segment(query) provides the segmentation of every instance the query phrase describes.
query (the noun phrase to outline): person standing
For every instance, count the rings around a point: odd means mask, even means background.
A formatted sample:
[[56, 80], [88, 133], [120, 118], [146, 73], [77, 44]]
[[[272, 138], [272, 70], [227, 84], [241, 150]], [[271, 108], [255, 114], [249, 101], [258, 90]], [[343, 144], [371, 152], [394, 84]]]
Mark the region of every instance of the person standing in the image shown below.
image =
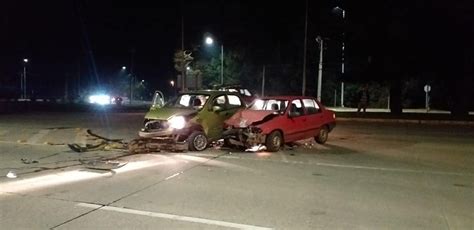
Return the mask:
[[358, 108], [357, 113], [359, 114], [362, 108], [363, 113], [365, 113], [370, 99], [368, 88], [368, 84], [364, 84], [359, 90], [358, 95]]

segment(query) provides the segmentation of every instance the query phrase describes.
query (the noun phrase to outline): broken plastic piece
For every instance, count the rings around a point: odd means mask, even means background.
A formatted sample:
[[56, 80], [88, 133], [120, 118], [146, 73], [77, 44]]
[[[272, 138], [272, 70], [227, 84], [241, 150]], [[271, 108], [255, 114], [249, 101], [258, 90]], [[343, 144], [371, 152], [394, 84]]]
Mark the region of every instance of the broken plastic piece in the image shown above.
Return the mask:
[[263, 151], [267, 149], [266, 146], [265, 146], [261, 144], [257, 144], [259, 145], [252, 146], [252, 147], [245, 150], [247, 152], [252, 152]]
[[6, 176], [8, 178], [17, 178], [17, 174], [13, 171], [9, 171]]
[[25, 164], [40, 163], [36, 160], [32, 160], [24, 158], [21, 158], [21, 161]]
[[127, 164], [127, 162], [109, 161], [99, 160], [95, 160], [89, 161], [79, 160], [86, 168], [104, 170], [109, 170], [116, 169], [122, 167]]

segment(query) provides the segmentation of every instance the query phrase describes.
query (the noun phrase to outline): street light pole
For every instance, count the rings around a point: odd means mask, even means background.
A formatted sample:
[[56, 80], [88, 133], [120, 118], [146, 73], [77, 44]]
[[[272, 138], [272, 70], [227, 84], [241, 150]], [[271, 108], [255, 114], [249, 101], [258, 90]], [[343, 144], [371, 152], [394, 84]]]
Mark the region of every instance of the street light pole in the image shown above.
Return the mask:
[[316, 39], [319, 45], [320, 53], [319, 59], [318, 78], [317, 95], [317, 99], [320, 103], [321, 101], [321, 97], [322, 83], [322, 79], [323, 61], [323, 55], [324, 41], [319, 35]]
[[344, 55], [345, 51], [345, 33], [344, 29], [345, 23], [345, 10], [341, 8], [342, 12], [342, 17], [343, 23], [342, 21], [343, 26], [342, 39], [342, 47], [341, 72], [341, 107], [344, 107], [344, 81], [345, 63], [345, 59]]
[[[224, 78], [223, 74], [224, 70], [224, 47], [222, 41], [220, 46], [221, 50], [220, 59], [221, 63], [220, 70], [220, 82], [221, 86], [222, 86], [224, 82]], [[205, 39], [206, 46], [207, 45], [211, 45], [215, 42], [214, 41], [211, 36], [207, 36]]]
[[23, 59], [24, 64], [23, 73], [23, 99], [26, 99], [27, 97], [26, 82], [26, 64], [28, 63], [28, 59], [24, 58], [26, 59]]
[[308, 19], [308, 0], [306, 0], [305, 17], [305, 22], [304, 41], [304, 49], [303, 56], [304, 54], [303, 61], [303, 71], [302, 88], [302, 95], [305, 96], [306, 88], [306, 68], [307, 44], [307, 37]]

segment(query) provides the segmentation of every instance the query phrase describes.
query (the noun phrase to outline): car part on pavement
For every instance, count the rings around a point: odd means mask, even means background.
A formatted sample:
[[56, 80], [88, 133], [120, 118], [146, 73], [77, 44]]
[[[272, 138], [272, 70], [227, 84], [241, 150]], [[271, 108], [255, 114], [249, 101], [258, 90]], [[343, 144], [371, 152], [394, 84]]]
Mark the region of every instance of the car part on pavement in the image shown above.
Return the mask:
[[92, 137], [92, 140], [99, 140], [100, 142], [96, 144], [87, 144], [83, 146], [78, 145], [80, 144], [72, 143], [66, 145], [72, 150], [76, 152], [83, 152], [99, 150], [123, 149], [126, 149], [126, 145], [128, 144], [121, 139], [112, 139], [104, 137], [94, 133], [89, 129], [86, 130], [87, 135]]
[[9, 171], [6, 175], [6, 177], [11, 179], [16, 178], [17, 178], [17, 175], [15, 171]]
[[22, 163], [26, 164], [30, 164], [39, 163], [39, 161], [35, 160], [28, 159], [24, 158], [21, 158]]
[[79, 160], [86, 168], [102, 170], [110, 170], [120, 168], [127, 164], [129, 162], [123, 162], [107, 160], [90, 160], [92, 161]]

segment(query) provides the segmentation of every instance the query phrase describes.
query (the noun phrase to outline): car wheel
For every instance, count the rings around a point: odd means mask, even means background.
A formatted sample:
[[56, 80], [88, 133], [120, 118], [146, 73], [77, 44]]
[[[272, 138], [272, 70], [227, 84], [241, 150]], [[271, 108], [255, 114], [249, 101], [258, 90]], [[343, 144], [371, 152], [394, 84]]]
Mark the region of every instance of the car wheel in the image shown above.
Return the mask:
[[265, 142], [268, 151], [273, 152], [275, 152], [279, 150], [281, 146], [283, 141], [282, 136], [280, 132], [275, 130], [268, 135], [266, 139], [266, 144]]
[[318, 136], [315, 137], [315, 141], [320, 144], [324, 144], [327, 140], [328, 139], [329, 131], [327, 127], [328, 126], [323, 126], [322, 128], [321, 126], [320, 132], [319, 130]]
[[194, 131], [188, 138], [189, 150], [194, 151], [200, 151], [205, 150], [208, 144], [208, 140], [205, 134], [201, 131]]

